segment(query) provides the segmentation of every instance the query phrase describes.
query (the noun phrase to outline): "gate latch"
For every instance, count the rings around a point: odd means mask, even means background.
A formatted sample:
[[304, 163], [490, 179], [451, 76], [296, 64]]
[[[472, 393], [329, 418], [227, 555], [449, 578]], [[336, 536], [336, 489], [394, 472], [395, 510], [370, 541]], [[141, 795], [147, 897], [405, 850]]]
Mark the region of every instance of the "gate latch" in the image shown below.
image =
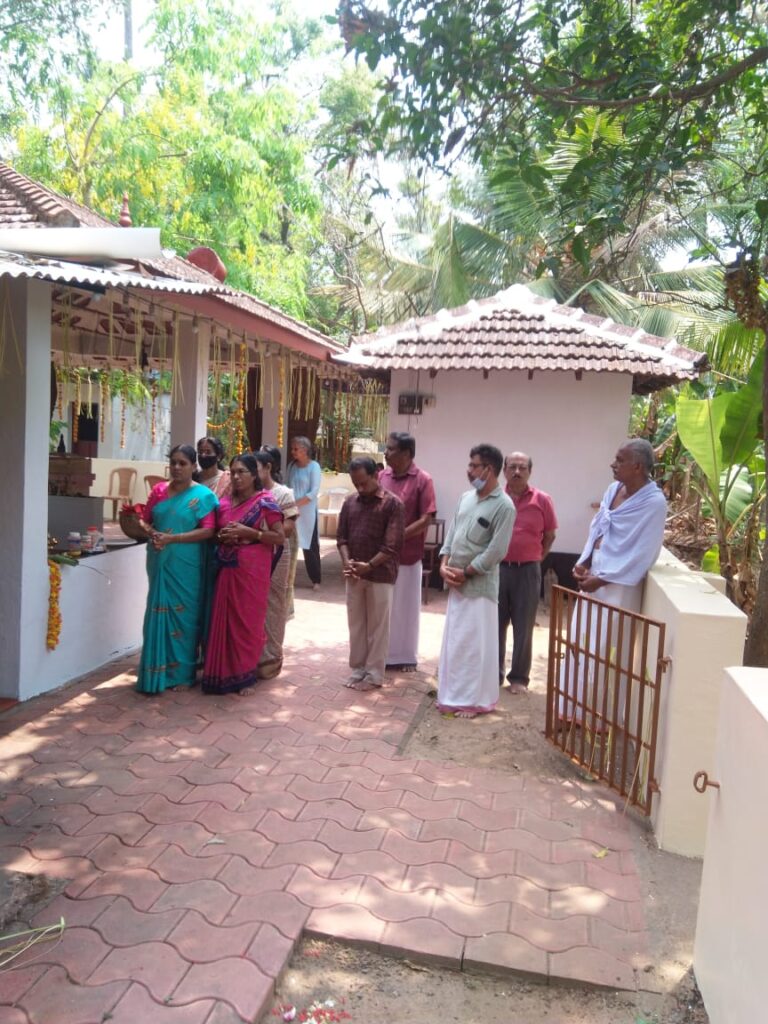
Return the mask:
[[720, 789], [720, 783], [709, 779], [708, 773], [705, 771], [699, 771], [694, 775], [693, 782], [693, 787], [698, 793], [703, 794], [708, 787]]

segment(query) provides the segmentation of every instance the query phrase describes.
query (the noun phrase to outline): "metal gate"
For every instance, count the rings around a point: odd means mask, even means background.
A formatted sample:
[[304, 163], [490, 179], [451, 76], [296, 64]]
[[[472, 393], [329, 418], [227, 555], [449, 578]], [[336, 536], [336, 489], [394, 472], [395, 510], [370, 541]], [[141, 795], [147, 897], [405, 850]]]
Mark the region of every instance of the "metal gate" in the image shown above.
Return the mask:
[[665, 624], [600, 601], [588, 595], [556, 586], [552, 591], [547, 692], [546, 737], [596, 780], [602, 780], [645, 813], [650, 814], [653, 793], [659, 789], [654, 775], [662, 675], [668, 661], [664, 656]]

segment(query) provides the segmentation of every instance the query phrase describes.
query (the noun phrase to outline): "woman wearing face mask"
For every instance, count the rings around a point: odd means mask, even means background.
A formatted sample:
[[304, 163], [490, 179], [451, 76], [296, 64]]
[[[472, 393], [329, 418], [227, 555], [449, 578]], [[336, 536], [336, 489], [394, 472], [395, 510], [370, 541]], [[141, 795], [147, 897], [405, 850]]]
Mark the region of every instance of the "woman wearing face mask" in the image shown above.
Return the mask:
[[218, 499], [211, 490], [194, 481], [196, 450], [188, 445], [178, 445], [170, 452], [170, 480], [156, 484], [148, 498], [144, 523], [151, 542], [147, 545], [147, 567], [149, 586], [142, 652], [137, 685], [139, 691], [149, 694], [159, 694], [166, 689], [193, 685], [195, 677], [197, 654], [202, 631], [204, 595], [203, 567], [205, 542], [213, 536]]
[[219, 499], [230, 492], [230, 470], [224, 467], [224, 451], [222, 443], [216, 438], [210, 437], [203, 437], [197, 443], [197, 461], [200, 469], [196, 476], [196, 480], [214, 492]]

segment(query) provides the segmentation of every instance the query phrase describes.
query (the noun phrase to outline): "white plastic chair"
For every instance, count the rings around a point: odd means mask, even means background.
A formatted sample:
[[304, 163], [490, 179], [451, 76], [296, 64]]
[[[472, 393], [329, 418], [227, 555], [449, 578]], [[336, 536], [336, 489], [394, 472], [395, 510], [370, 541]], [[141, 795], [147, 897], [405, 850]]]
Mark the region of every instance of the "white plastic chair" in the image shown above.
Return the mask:
[[334, 487], [325, 492], [328, 497], [328, 505], [324, 508], [318, 508], [319, 524], [319, 535], [324, 536], [331, 534], [335, 534], [339, 512], [346, 497], [351, 493], [351, 489], [340, 487]]

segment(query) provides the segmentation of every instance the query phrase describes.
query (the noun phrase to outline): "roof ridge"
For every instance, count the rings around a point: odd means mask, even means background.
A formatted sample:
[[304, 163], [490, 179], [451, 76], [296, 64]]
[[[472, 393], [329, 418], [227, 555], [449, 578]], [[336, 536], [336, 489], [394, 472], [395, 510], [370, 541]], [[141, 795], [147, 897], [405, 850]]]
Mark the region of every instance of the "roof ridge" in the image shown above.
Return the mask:
[[[0, 162], [0, 184], [4, 184], [7, 188], [34, 206], [39, 216], [49, 223], [64, 219], [78, 220], [82, 226], [90, 217], [100, 219], [106, 226], [117, 226], [86, 206], [20, 173], [4, 162]], [[77, 210], [86, 215], [85, 219], [78, 218]]]

